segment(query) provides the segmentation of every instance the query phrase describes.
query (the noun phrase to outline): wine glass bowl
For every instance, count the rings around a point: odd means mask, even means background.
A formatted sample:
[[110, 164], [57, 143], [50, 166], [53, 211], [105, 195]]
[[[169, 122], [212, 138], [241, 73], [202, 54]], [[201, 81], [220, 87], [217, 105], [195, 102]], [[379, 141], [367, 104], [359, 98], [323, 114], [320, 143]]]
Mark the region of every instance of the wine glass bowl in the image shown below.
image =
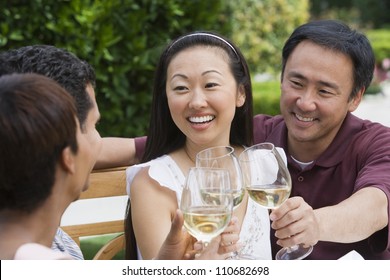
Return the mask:
[[243, 182], [242, 177], [241, 170], [238, 159], [234, 153], [234, 148], [230, 146], [216, 146], [200, 151], [196, 156], [196, 166], [206, 168], [217, 168], [224, 169], [228, 170], [230, 178], [231, 187], [230, 191], [233, 197], [234, 209], [238, 207], [242, 201], [245, 193], [245, 189], [243, 187]]
[[[284, 203], [289, 197], [291, 193], [292, 184], [290, 175], [286, 163], [275, 147], [272, 143], [261, 143], [252, 146], [244, 150], [239, 157], [239, 161], [242, 171], [244, 183], [250, 198], [260, 205], [268, 209], [275, 209]], [[281, 260], [303, 259], [312, 252], [313, 247], [304, 247], [300, 244], [290, 247], [282, 248], [276, 255], [276, 259]]]
[[184, 219], [184, 225], [190, 234], [207, 245], [212, 239], [223, 232], [231, 220], [233, 204], [232, 196], [229, 192], [230, 186], [230, 178], [227, 170], [210, 168], [200, 168], [194, 167], [190, 169], [183, 191], [180, 206]]
[[[228, 170], [230, 178], [231, 186], [230, 192], [232, 196], [233, 200], [233, 210], [237, 208], [243, 200], [245, 193], [245, 191], [241, 169], [238, 158], [234, 155], [234, 148], [230, 146], [216, 146], [205, 149], [199, 152], [196, 157], [196, 166], [206, 168], [220, 168]], [[244, 259], [248, 260], [255, 259], [255, 256], [245, 254], [240, 251], [234, 251], [228, 259], [233, 260]]]
[[246, 149], [240, 156], [239, 160], [244, 180], [248, 194], [255, 202], [268, 209], [273, 209], [281, 205], [286, 200], [287, 200], [291, 192], [291, 178], [283, 160], [272, 143], [263, 143]]

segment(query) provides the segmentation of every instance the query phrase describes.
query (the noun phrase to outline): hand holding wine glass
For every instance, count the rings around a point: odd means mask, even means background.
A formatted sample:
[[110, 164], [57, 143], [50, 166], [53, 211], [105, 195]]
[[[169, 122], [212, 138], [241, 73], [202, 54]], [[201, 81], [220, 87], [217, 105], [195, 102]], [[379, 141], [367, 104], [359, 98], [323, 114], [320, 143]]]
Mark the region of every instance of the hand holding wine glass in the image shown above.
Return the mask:
[[[250, 147], [244, 150], [241, 154], [239, 159], [242, 170], [245, 185], [249, 195], [253, 200], [262, 206], [269, 209], [274, 209], [280, 206], [283, 202], [287, 200], [290, 195], [292, 185], [290, 175], [286, 165], [279, 153], [272, 143], [262, 143]], [[312, 252], [312, 246], [306, 248], [301, 245], [294, 245], [296, 246], [281, 249], [276, 255], [276, 259], [282, 260], [303, 259]]]
[[229, 193], [230, 187], [230, 178], [227, 170], [223, 169], [193, 167], [190, 170], [183, 190], [180, 207], [184, 217], [184, 225], [190, 234], [207, 245], [214, 237], [222, 233], [229, 223], [232, 215], [233, 201], [231, 194]]

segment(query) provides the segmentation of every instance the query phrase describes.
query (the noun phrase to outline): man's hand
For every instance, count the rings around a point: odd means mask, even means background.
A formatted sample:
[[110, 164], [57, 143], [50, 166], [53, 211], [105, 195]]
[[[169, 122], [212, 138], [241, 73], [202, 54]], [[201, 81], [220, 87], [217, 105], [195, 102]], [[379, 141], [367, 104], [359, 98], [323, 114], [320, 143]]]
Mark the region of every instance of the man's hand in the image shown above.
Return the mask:
[[272, 222], [271, 226], [275, 231], [275, 235], [278, 239], [277, 244], [283, 247], [290, 247], [294, 245], [301, 244], [305, 246], [315, 245], [318, 241], [319, 237], [319, 225], [312, 207], [305, 202], [301, 197], [291, 197], [278, 208], [272, 211], [270, 218]]

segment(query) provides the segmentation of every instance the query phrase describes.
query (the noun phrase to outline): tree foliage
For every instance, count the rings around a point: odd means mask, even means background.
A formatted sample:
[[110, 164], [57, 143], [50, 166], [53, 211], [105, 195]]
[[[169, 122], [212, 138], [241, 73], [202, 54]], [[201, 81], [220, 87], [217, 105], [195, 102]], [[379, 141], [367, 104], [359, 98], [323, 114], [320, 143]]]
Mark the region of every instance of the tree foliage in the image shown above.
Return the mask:
[[384, 28], [390, 26], [390, 0], [310, 0], [311, 4], [311, 13], [316, 18], [327, 18], [331, 17], [339, 19], [355, 25], [360, 28], [365, 28], [369, 27], [374, 28]]
[[161, 51], [170, 40], [189, 31], [198, 30], [212, 30], [233, 39], [242, 50], [254, 72], [279, 69], [281, 46], [293, 28], [307, 19], [307, 0], [242, 0], [238, 1], [230, 0], [99, 0], [13, 0], [0, 2], [0, 50], [35, 44], [48, 44], [69, 50], [88, 62], [95, 68], [97, 76], [97, 85], [96, 94], [102, 118], [98, 128], [102, 135], [121, 136], [131, 137], [145, 134], [148, 123], [154, 70]]
[[372, 47], [374, 51], [377, 64], [381, 64], [385, 59], [389, 59], [390, 57], [390, 29], [377, 29], [375, 30], [371, 30], [366, 32], [366, 34], [371, 43]]
[[285, 41], [296, 27], [302, 24], [308, 20], [309, 16], [308, 9], [309, 11], [308, 0], [241, 0], [239, 1], [229, 0], [230, 7], [232, 10], [232, 37], [236, 44], [241, 48], [247, 59], [251, 69], [252, 73], [258, 73], [267, 72], [274, 73], [280, 71], [281, 61], [281, 51]]
[[148, 123], [148, 115], [151, 99], [151, 86], [153, 82], [153, 74], [157, 59], [164, 46], [172, 39], [178, 35], [194, 29], [215, 29], [224, 30], [223, 26], [224, 22], [219, 22], [220, 18], [209, 15], [220, 14], [223, 1], [148, 0], [59, 0], [55, 1], [47, 0], [13, 0], [0, 4], [0, 46], [2, 50], [26, 45], [39, 44], [48, 44], [67, 49], [94, 66], [97, 76], [97, 99], [102, 116], [99, 129], [103, 135], [132, 136], [144, 134]]

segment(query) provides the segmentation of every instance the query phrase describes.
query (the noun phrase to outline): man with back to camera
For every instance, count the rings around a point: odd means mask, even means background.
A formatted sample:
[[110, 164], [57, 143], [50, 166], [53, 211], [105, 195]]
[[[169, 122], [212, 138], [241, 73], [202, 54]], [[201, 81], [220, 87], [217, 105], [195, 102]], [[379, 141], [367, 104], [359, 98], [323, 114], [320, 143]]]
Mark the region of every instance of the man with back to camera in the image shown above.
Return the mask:
[[[99, 153], [94, 168], [104, 168], [128, 165], [133, 164], [130, 160], [134, 149], [134, 140], [129, 138], [123, 138], [107, 137], [101, 138], [96, 126], [100, 118], [100, 113], [96, 102], [95, 91], [95, 72], [91, 65], [66, 50], [46, 45], [34, 45], [13, 49], [0, 53], [0, 75], [15, 73], [35, 73], [44, 75], [54, 80], [69, 92], [74, 99], [82, 132], [87, 138], [93, 147], [97, 142], [102, 141], [102, 148]], [[53, 243], [52, 249], [66, 252], [76, 259], [83, 259], [82, 252], [76, 243], [59, 227]]]
[[82, 191], [88, 188], [89, 182], [89, 175], [96, 160], [96, 156], [102, 144], [98, 140], [95, 145], [91, 145], [81, 131], [79, 123], [76, 118], [76, 110], [73, 99], [66, 91], [51, 79], [41, 75], [31, 74], [13, 74], [0, 77], [0, 130], [1, 134], [0, 149], [0, 222], [1, 226], [0, 251], [1, 259], [71, 259], [71, 255], [50, 250], [53, 238], [63, 213], [70, 203], [78, 199]]

